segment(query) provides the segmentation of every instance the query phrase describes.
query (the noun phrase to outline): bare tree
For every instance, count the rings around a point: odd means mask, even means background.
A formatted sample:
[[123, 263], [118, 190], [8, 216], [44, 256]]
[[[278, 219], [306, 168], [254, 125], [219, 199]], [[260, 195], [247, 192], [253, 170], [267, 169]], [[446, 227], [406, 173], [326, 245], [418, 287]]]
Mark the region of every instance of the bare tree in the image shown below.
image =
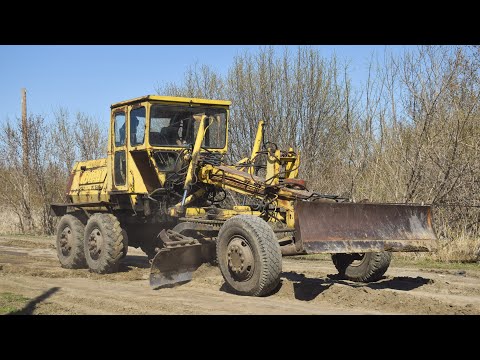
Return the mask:
[[299, 47], [293, 53], [286, 49], [279, 55], [273, 47], [264, 47], [252, 54], [246, 52], [235, 57], [227, 75], [223, 76], [216, 74], [208, 67], [195, 65], [189, 69], [182, 84], [171, 84], [157, 89], [158, 93], [184, 96], [225, 97], [232, 100], [230, 131], [231, 152], [236, 159], [247, 156], [252, 146], [257, 123], [261, 119], [266, 121], [266, 140], [276, 143], [282, 148], [292, 146], [301, 154], [302, 164], [300, 174], [313, 189], [347, 196], [355, 201], [367, 198], [372, 201], [435, 204], [436, 226], [442, 238], [474, 238], [479, 236], [480, 214], [478, 208], [466, 206], [480, 204], [479, 120], [480, 68], [480, 51], [478, 46], [421, 46], [394, 56], [387, 48], [381, 60], [372, 56], [365, 83], [351, 84], [348, 63], [342, 63], [334, 56], [328, 58], [322, 57], [319, 51], [308, 47]]
[[70, 172], [73, 167], [73, 164], [76, 158], [78, 158], [77, 151], [75, 129], [70, 119], [69, 112], [66, 108], [61, 107], [54, 111], [54, 119], [55, 125], [52, 129], [52, 142], [56, 145], [52, 147], [52, 151], [59, 160], [64, 166], [65, 172]]
[[[13, 125], [9, 121], [2, 127], [0, 135], [0, 181], [5, 184], [0, 191], [0, 200], [17, 216], [19, 230], [23, 233], [39, 232], [50, 234], [54, 232], [56, 219], [50, 214], [50, 204], [64, 201], [66, 181], [75, 161], [91, 159], [106, 156], [106, 135], [103, 127], [86, 114], [78, 113], [74, 122], [69, 116], [68, 110], [60, 107], [54, 114], [54, 121], [48, 121], [41, 115], [30, 115], [26, 122], [28, 134], [28, 173], [23, 165], [22, 132], [22, 125], [19, 118]], [[26, 182], [30, 191], [25, 192], [22, 185]]]
[[106, 156], [106, 149], [107, 137], [106, 133], [97, 121], [84, 113], [78, 112], [76, 115], [76, 122], [70, 125], [73, 130], [75, 137], [76, 144], [79, 150], [79, 159], [83, 160], [94, 159]]
[[[35, 225], [34, 221], [31, 197], [31, 192], [25, 192], [23, 185], [29, 181], [29, 177], [24, 171], [24, 167], [22, 143], [22, 120], [17, 118], [15, 124], [6, 123], [2, 128], [0, 136], [0, 161], [2, 169], [0, 173], [0, 180], [3, 185], [0, 191], [0, 200], [5, 204], [17, 215], [19, 222], [19, 228], [22, 233], [33, 231]], [[31, 129], [32, 118], [30, 116], [26, 123], [27, 130]]]

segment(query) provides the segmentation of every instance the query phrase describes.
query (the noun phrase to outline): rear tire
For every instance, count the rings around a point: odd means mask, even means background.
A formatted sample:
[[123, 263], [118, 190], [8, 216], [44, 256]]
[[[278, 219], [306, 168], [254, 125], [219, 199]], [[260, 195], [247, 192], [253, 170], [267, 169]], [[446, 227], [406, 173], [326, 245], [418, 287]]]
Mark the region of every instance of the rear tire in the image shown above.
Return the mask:
[[120, 260], [124, 252], [124, 240], [123, 231], [117, 218], [113, 214], [97, 213], [90, 217], [85, 228], [84, 245], [85, 258], [91, 271], [98, 273], [112, 273], [118, 270]]
[[86, 268], [87, 265], [84, 253], [84, 232], [85, 226], [77, 217], [67, 214], [61, 218], [57, 227], [57, 234], [56, 241], [57, 255], [61, 265], [63, 268], [74, 269]]
[[238, 215], [231, 218], [224, 223], [219, 231], [216, 249], [217, 262], [225, 281], [227, 287], [230, 291], [239, 295], [256, 296], [265, 296], [272, 292], [279, 283], [282, 264], [281, 250], [274, 232], [270, 226], [262, 219], [251, 215]]
[[336, 268], [341, 276], [349, 280], [359, 282], [371, 282], [379, 280], [386, 273], [391, 261], [391, 252], [370, 252], [372, 253], [356, 254], [348, 254], [342, 253], [332, 254], [332, 260]]

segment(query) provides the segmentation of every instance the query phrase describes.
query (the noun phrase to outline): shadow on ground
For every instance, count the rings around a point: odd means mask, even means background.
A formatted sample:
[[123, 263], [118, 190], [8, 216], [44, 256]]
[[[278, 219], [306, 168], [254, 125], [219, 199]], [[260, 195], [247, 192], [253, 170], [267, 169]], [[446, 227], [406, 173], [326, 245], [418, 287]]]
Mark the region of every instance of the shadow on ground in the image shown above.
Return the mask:
[[353, 287], [366, 287], [374, 290], [387, 289], [406, 291], [412, 290], [427, 284], [431, 284], [434, 282], [432, 279], [416, 276], [418, 277], [409, 277], [405, 276], [393, 277], [388, 277], [384, 276], [379, 280], [375, 282], [367, 283], [359, 283], [350, 281], [343, 278], [338, 274], [329, 274], [327, 276], [329, 280], [340, 284], [347, 285]]
[[22, 309], [10, 313], [7, 315], [32, 315], [37, 305], [44, 301], [59, 290], [61, 289], [58, 287], [53, 287], [48, 290], [39, 296], [29, 301]]
[[281, 277], [292, 282], [293, 284], [294, 295], [295, 299], [303, 301], [309, 301], [314, 299], [321, 293], [327, 289], [332, 285], [332, 282], [325, 281], [325, 278], [307, 278], [304, 274], [300, 274], [295, 272], [285, 272], [281, 274]]
[[432, 284], [434, 281], [431, 279], [420, 277], [414, 277], [416, 278], [410, 277], [401, 276], [399, 277], [394, 277], [386, 279], [386, 280], [374, 283], [370, 283], [365, 285], [372, 289], [390, 289], [406, 291], [412, 290], [427, 284]]
[[[280, 276], [284, 279], [292, 282], [293, 284], [294, 295], [297, 300], [308, 301], [315, 299], [320, 294], [334, 284], [340, 284], [355, 288], [362, 288], [366, 287], [375, 290], [390, 289], [394, 290], [409, 291], [420, 287], [424, 285], [433, 283], [432, 279], [420, 277], [407, 277], [403, 276], [399, 277], [383, 277], [380, 281], [369, 283], [358, 283], [346, 280], [337, 274], [319, 278], [310, 278], [295, 272], [283, 272]], [[280, 285], [275, 292], [278, 292], [282, 285]]]
[[128, 255], [121, 261], [118, 272], [125, 272], [130, 271], [133, 267], [146, 269], [144, 268], [150, 268], [150, 264], [148, 260], [147, 256], [137, 255]]

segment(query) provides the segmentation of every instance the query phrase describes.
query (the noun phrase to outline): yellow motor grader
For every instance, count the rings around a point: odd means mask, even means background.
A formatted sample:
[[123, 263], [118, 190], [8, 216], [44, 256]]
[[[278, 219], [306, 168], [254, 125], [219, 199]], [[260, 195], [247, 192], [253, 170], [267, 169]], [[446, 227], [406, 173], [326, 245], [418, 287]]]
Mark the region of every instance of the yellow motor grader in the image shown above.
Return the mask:
[[130, 246], [139, 247], [146, 253], [151, 263], [150, 283], [155, 288], [170, 287], [190, 281], [195, 270], [206, 261], [218, 265], [229, 290], [239, 295], [260, 296], [268, 295], [278, 286], [282, 269], [282, 255], [331, 253], [334, 265], [342, 276], [353, 281], [369, 282], [379, 280], [388, 269], [393, 251], [431, 251], [436, 239], [432, 226], [431, 206], [397, 204], [353, 203], [347, 199], [308, 190], [304, 181], [298, 178], [301, 157], [291, 148], [285, 151], [278, 149], [275, 144], [264, 141], [264, 122], [260, 121], [250, 156], [230, 165], [224, 159], [228, 146], [229, 101], [150, 95], [112, 104], [107, 158], [76, 162], [69, 178], [65, 204], [50, 204], [54, 215], [61, 216], [57, 231], [57, 253], [61, 265], [66, 268], [87, 268], [96, 273], [115, 272]]

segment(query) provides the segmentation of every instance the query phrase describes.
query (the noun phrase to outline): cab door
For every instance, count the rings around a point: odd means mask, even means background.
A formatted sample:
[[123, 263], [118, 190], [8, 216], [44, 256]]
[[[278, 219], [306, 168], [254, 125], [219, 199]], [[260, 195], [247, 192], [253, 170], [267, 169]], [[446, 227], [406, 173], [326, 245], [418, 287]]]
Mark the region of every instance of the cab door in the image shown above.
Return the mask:
[[[149, 180], [147, 176], [149, 168], [149, 160], [145, 145], [146, 131], [147, 103], [141, 103], [128, 106], [128, 137], [127, 146], [128, 150], [127, 155], [127, 163], [128, 171], [127, 178], [128, 188], [130, 193], [147, 193], [146, 184]], [[136, 203], [136, 196], [132, 194], [132, 204]]]
[[127, 126], [127, 107], [116, 108], [112, 114], [112, 118], [114, 129], [112, 142], [113, 164], [113, 189], [119, 191], [126, 191], [128, 187], [127, 180], [127, 140], [128, 135]]

